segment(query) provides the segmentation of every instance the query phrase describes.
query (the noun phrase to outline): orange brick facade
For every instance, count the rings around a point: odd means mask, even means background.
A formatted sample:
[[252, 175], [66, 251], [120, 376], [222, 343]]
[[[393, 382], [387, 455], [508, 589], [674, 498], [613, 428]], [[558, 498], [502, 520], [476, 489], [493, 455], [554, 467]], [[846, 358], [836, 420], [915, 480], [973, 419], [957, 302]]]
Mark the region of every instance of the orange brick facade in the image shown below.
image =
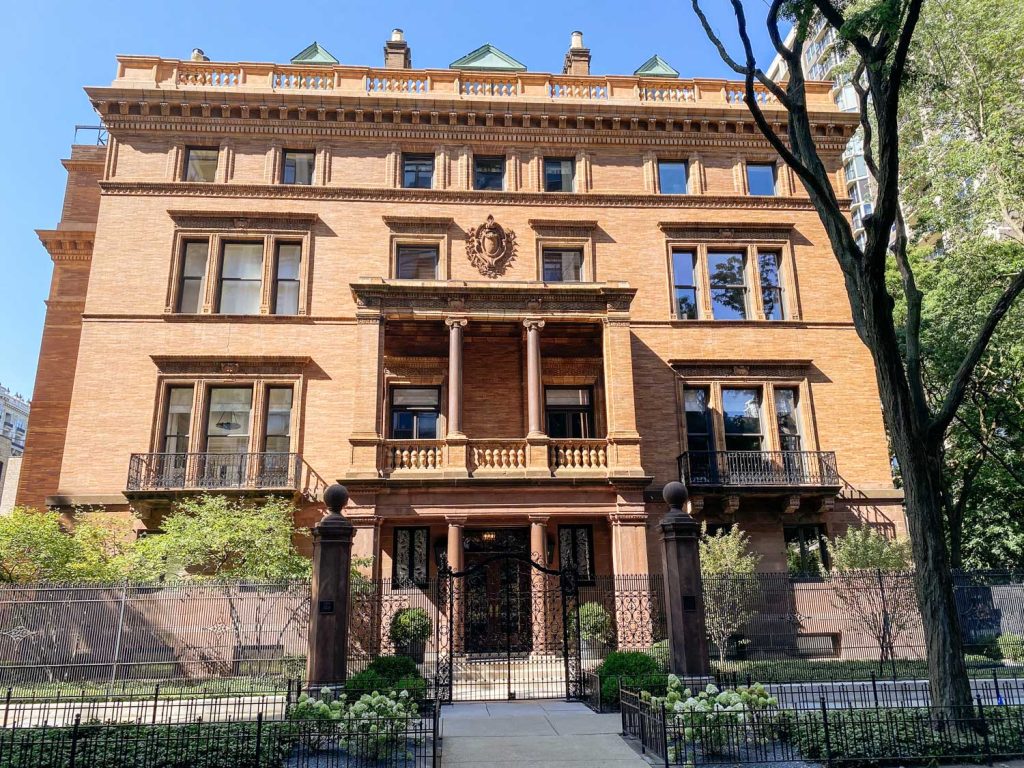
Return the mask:
[[[751, 533], [765, 570], [786, 569], [785, 526], [821, 524], [831, 536], [858, 518], [902, 532], [871, 361], [851, 323], [841, 274], [805, 192], [757, 134], [733, 83], [616, 77], [471, 72], [259, 65], [122, 57], [112, 86], [86, 89], [110, 133], [109, 147], [73, 150], [64, 215], [58, 231], [39, 233], [56, 261], [18, 502], [61, 507], [101, 504], [136, 513], [134, 526], [155, 528], [173, 499], [195, 491], [184, 464], [153, 482], [153, 460], [131, 458], [166, 452], [169, 387], [192, 387], [188, 451], [206, 456], [211, 392], [221, 386], [250, 390], [245, 453], [267, 454], [270, 388], [288, 388], [292, 398], [286, 438], [299, 469], [272, 484], [298, 499], [301, 526], [316, 522], [324, 485], [343, 481], [353, 494], [348, 513], [357, 526], [356, 555], [372, 557], [375, 574], [391, 576], [396, 527], [427, 527], [432, 573], [441, 550], [457, 565], [465, 532], [520, 526], [546, 562], [559, 560], [559, 525], [591, 525], [594, 570], [602, 574], [659, 571], [660, 487], [679, 476], [677, 457], [687, 450], [684, 389], [706, 387], [714, 413], [723, 387], [748, 387], [763, 393], [763, 450], [781, 451], [770, 386], [798, 391], [801, 447], [833, 453], [840, 479], [835, 488], [788, 482], [691, 485], [694, 515], [715, 524], [736, 521]], [[780, 254], [785, 320], [764, 320], [759, 286], [747, 285], [749, 320], [714, 320], [706, 267], [698, 268], [698, 320], [674, 317], [672, 251], [746, 251], [755, 262], [758, 247]], [[223, 244], [263, 242], [258, 310], [252, 315], [223, 314]], [[396, 385], [438, 389], [437, 437], [396, 441], [390, 423]], [[591, 392], [590, 433], [579, 440], [548, 435], [545, 393], [558, 386]], [[810, 86], [823, 155], [841, 191], [841, 153], [857, 122], [834, 107], [825, 84]], [[489, 217], [515, 236], [514, 256], [498, 275], [484, 275], [468, 258], [467, 243]], [[301, 246], [297, 308], [291, 316], [274, 315], [278, 243]], [[180, 312], [184, 249], [192, 241], [210, 243], [197, 314]], [[400, 245], [432, 245], [439, 249], [436, 279], [398, 279], [394, 262]], [[579, 283], [543, 282], [542, 254], [549, 248], [572, 248], [583, 256]], [[574, 192], [543, 192], [545, 156], [574, 160]], [[658, 160], [688, 161], [689, 194], [659, 193]], [[474, 190], [474, 156], [504, 157], [503, 190]], [[402, 188], [403, 157], [411, 153], [434, 158], [430, 189]], [[283, 152], [311, 151], [315, 159], [310, 185], [283, 184]], [[745, 163], [776, 162], [776, 196], [748, 195]], [[216, 173], [210, 182], [186, 181], [188, 151], [196, 147], [216, 149]], [[249, 473], [229, 492], [263, 495]], [[540, 357], [531, 358], [529, 334], [535, 333]], [[461, 402], [461, 425], [450, 410]]]

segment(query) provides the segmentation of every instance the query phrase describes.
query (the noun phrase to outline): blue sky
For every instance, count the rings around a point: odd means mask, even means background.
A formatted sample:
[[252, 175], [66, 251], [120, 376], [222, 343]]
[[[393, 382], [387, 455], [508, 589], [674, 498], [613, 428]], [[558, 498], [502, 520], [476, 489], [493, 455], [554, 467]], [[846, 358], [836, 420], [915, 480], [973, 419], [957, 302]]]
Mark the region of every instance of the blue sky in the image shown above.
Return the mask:
[[[110, 84], [115, 72], [116, 53], [187, 58], [193, 46], [202, 48], [214, 60], [286, 62], [315, 38], [344, 64], [381, 66], [383, 43], [394, 26], [405, 30], [416, 67], [443, 67], [488, 41], [537, 71], [560, 71], [571, 31], [581, 29], [592, 52], [593, 74], [629, 74], [656, 52], [685, 76], [726, 77], [730, 75], [703, 34], [687, 0], [673, 2], [585, 0], [485, 2], [467, 0], [335, 2], [201, 2], [178, 0], [172, 3], [34, 0], [6, 13], [7, 30], [0, 56], [4, 75], [0, 80], [0, 95], [8, 116], [0, 125], [6, 152], [0, 198], [0, 383], [31, 396], [52, 264], [33, 230], [54, 228], [59, 219], [66, 176], [60, 160], [68, 156], [76, 124], [93, 124], [98, 121], [82, 90], [82, 86]], [[772, 51], [763, 27], [762, 3], [748, 2], [755, 48], [767, 67]], [[726, 33], [735, 28], [726, 0], [704, 0], [712, 21]]]

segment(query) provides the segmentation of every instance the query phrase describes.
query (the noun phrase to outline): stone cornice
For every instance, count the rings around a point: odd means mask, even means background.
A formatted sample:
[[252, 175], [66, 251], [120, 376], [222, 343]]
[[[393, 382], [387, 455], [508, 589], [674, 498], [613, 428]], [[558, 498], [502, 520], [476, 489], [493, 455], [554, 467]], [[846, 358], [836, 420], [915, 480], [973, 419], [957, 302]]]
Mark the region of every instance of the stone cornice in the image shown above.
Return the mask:
[[598, 227], [598, 222], [593, 220], [547, 219], [529, 219], [528, 223], [532, 229], [542, 235], [580, 237], [590, 237]]
[[424, 216], [407, 216], [387, 215], [382, 217], [384, 222], [393, 233], [405, 233], [414, 232], [422, 234], [445, 234], [454, 223], [454, 218], [450, 217]]
[[794, 223], [785, 221], [771, 222], [737, 221], [727, 223], [709, 222], [687, 222], [663, 221], [658, 223], [659, 228], [667, 237], [681, 239], [750, 239], [755, 240], [774, 239], [787, 239], [795, 228]]
[[[611, 120], [604, 118], [610, 124], [602, 129], [567, 127], [563, 128], [468, 125], [414, 125], [357, 120], [304, 120], [216, 118], [125, 115], [103, 113], [103, 122], [112, 135], [117, 137], [119, 133], [156, 132], [179, 136], [193, 134], [286, 136], [356, 138], [395, 141], [415, 141], [454, 144], [498, 144], [529, 151], [540, 145], [637, 147], [641, 150], [663, 148], [698, 150], [717, 147], [731, 151], [750, 150], [772, 153], [772, 147], [759, 132], [739, 132], [738, 126], [752, 125], [751, 117], [685, 121], [700, 124], [713, 123], [723, 129], [714, 131], [643, 130], [626, 127], [611, 127]], [[816, 146], [823, 155], [842, 154], [853, 132], [844, 132], [826, 136], [816, 136]], [[775, 125], [781, 135], [785, 135], [785, 123]], [[828, 119], [815, 124], [832, 125], [839, 121]], [[630, 126], [635, 119], [627, 118], [621, 121]]]
[[359, 309], [377, 311], [384, 315], [419, 316], [446, 316], [452, 312], [473, 316], [529, 316], [541, 313], [546, 317], [563, 316], [596, 318], [609, 316], [625, 317], [636, 290], [625, 283], [544, 284], [518, 281], [464, 282], [387, 280], [379, 278], [365, 278], [350, 284]]
[[298, 374], [313, 361], [310, 356], [242, 355], [227, 356], [223, 355], [150, 355], [151, 359], [161, 373], [168, 374], [249, 375], [264, 375], [288, 373]]
[[[665, 195], [630, 193], [585, 193], [554, 196], [541, 192], [491, 192], [476, 190], [438, 190], [391, 188], [362, 188], [319, 186], [218, 183], [202, 184], [183, 182], [130, 182], [104, 181], [99, 183], [103, 194], [114, 195], [246, 199], [333, 200], [358, 202], [460, 203], [486, 205], [587, 207], [705, 209], [790, 210], [814, 211], [810, 199], [799, 197], [696, 195]], [[850, 199], [840, 199], [840, 205], [849, 208]]]
[[190, 229], [204, 229], [227, 228], [245, 230], [282, 230], [309, 231], [318, 220], [318, 215], [314, 213], [287, 211], [274, 212], [246, 211], [173, 210], [167, 212], [177, 226]]
[[95, 238], [95, 230], [36, 230], [37, 235], [53, 261], [87, 261], [91, 259]]

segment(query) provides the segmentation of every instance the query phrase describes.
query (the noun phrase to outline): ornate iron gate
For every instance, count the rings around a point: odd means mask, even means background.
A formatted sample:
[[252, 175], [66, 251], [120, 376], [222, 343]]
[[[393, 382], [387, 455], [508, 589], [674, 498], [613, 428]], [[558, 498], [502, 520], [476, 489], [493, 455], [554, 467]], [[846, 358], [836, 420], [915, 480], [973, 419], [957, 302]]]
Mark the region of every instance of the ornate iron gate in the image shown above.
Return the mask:
[[580, 645], [577, 577], [574, 569], [548, 569], [521, 553], [500, 553], [486, 557], [463, 570], [454, 572], [446, 563], [441, 566], [437, 586], [438, 617], [435, 625], [437, 656], [436, 680], [437, 694], [442, 702], [478, 700], [505, 700], [535, 698], [580, 698], [583, 694], [583, 674]]

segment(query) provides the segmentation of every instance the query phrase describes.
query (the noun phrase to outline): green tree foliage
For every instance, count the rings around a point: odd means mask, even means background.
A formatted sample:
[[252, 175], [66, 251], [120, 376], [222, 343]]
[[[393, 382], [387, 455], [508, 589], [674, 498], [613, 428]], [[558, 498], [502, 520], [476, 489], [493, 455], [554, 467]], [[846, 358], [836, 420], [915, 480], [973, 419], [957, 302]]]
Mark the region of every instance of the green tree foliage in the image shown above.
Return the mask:
[[164, 533], [138, 540], [131, 553], [134, 577], [149, 580], [167, 576], [200, 579], [275, 581], [309, 577], [311, 565], [309, 559], [298, 553], [293, 542], [297, 532], [293, 525], [294, 506], [283, 499], [271, 498], [258, 505], [221, 496], [208, 495], [180, 502], [161, 524]]
[[[1008, 276], [1024, 269], [1024, 148], [1024, 91], [1018, 82], [1024, 67], [1024, 5], [993, 0], [933, 0], [924, 6], [916, 44], [912, 49], [901, 118], [902, 185], [904, 206], [911, 220], [913, 245], [909, 253], [922, 293], [921, 345], [926, 389], [932, 401], [948, 385], [985, 314], [1001, 293]], [[1016, 306], [1008, 312], [981, 359], [943, 445], [944, 464], [943, 505], [952, 566], [974, 568], [1021, 567], [1024, 561], [1024, 308]], [[906, 305], [892, 264], [889, 277], [899, 316], [906, 318]]]
[[720, 663], [725, 661], [729, 639], [744, 626], [754, 613], [759, 589], [759, 585], [755, 573], [761, 556], [750, 551], [749, 538], [735, 523], [728, 531], [720, 530], [710, 536], [704, 523], [699, 544], [701, 572], [703, 583], [706, 631], [709, 638], [718, 650]]
[[111, 531], [100, 524], [81, 519], [72, 527], [65, 527], [58, 513], [37, 511], [17, 506], [9, 515], [0, 517], [0, 581], [19, 583], [42, 582], [99, 582], [115, 580], [124, 576], [125, 563], [121, 546]]
[[861, 571], [905, 572], [912, 568], [912, 558], [908, 541], [896, 538], [889, 538], [874, 528], [865, 525], [848, 529], [845, 534], [835, 537], [832, 541], [832, 570], [837, 573], [851, 573]]

